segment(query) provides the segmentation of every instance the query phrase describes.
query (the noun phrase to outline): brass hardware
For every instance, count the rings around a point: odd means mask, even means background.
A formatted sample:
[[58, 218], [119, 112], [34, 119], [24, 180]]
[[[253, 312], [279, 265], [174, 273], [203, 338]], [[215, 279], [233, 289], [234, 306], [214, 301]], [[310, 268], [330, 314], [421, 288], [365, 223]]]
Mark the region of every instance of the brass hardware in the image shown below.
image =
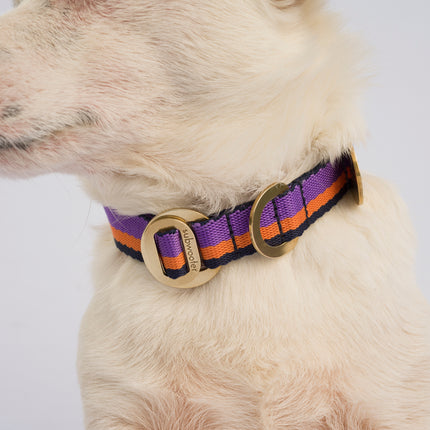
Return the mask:
[[258, 253], [269, 258], [276, 258], [286, 254], [294, 249], [298, 242], [298, 238], [278, 246], [269, 246], [264, 240], [261, 233], [260, 226], [261, 217], [264, 209], [267, 204], [276, 197], [288, 190], [288, 186], [283, 183], [275, 183], [264, 190], [256, 199], [252, 207], [250, 217], [249, 226], [252, 243]]
[[351, 148], [350, 153], [352, 161], [353, 166], [352, 169], [353, 178], [355, 186], [354, 195], [356, 202], [358, 205], [362, 205], [364, 202], [364, 189], [363, 182], [360, 170], [358, 165], [357, 158], [355, 152], [353, 148]]
[[[206, 283], [211, 279], [219, 272], [220, 268], [214, 269], [202, 268], [202, 263], [195, 235], [188, 223], [208, 218], [204, 215], [196, 211], [187, 209], [174, 209], [163, 213], [153, 218], [147, 226], [142, 236], [141, 245], [141, 250], [146, 266], [155, 279], [168, 286], [181, 289], [188, 289], [197, 287]], [[155, 241], [154, 235], [162, 230], [175, 228], [179, 231], [184, 247], [184, 253], [187, 264], [189, 270], [187, 274], [177, 279], [168, 278], [163, 269], [163, 264], [159, 255]]]

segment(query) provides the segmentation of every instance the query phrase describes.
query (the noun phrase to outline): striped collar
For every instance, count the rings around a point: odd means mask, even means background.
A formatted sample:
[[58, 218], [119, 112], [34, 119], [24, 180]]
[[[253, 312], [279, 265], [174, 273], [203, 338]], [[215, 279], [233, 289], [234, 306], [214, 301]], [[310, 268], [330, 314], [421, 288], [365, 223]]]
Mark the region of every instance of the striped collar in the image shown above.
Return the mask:
[[[353, 151], [333, 163], [322, 163], [283, 188], [278, 185], [270, 189], [284, 192], [275, 192], [274, 198], [260, 199], [268, 194], [268, 190], [264, 191], [256, 201], [246, 203], [208, 218], [198, 214], [189, 219], [174, 210], [156, 217], [149, 214], [134, 216], [122, 216], [111, 208], [105, 207], [116, 245], [120, 251], [137, 260], [146, 262], [149, 270], [159, 281], [171, 286], [182, 288], [192, 288], [207, 282], [217, 272], [218, 268], [240, 258], [258, 252], [272, 258], [264, 249], [273, 250], [290, 250], [298, 239], [310, 226], [338, 203], [349, 189], [356, 189], [356, 194], [362, 193], [361, 179]], [[144, 244], [145, 233], [151, 232], [149, 242], [154, 241], [152, 248]], [[261, 208], [256, 220], [252, 220], [256, 210], [258, 200]], [[161, 220], [160, 227], [150, 229]], [[258, 235], [263, 243], [259, 246], [257, 242]], [[182, 229], [181, 225], [188, 226], [188, 230]]]

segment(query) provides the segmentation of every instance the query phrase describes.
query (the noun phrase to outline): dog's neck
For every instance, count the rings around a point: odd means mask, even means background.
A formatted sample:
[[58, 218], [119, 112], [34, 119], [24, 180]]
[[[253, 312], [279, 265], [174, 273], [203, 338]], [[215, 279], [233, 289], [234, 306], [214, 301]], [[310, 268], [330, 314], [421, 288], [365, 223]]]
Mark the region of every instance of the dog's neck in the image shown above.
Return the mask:
[[274, 184], [264, 190], [254, 202], [248, 202], [228, 211], [208, 217], [203, 214], [187, 209], [172, 209], [157, 216], [150, 214], [144, 214], [137, 216], [124, 216], [109, 207], [105, 207], [117, 248], [138, 261], [145, 262], [148, 269], [158, 281], [170, 286], [181, 288], [194, 288], [207, 282], [215, 276], [220, 267], [232, 261], [257, 252], [269, 258], [279, 257], [292, 250], [299, 237], [316, 221], [337, 204], [349, 189], [353, 189], [358, 204], [362, 203], [362, 189], [360, 175], [353, 150], [333, 163], [328, 162], [320, 164], [288, 185], [280, 183]]
[[106, 207], [110, 207], [122, 215], [133, 216], [145, 213], [157, 214], [176, 207], [184, 207], [208, 214], [216, 213], [233, 208], [245, 202], [254, 200], [259, 193], [269, 185], [276, 182], [290, 183], [317, 165], [326, 161], [333, 162], [341, 157], [343, 153], [347, 152], [350, 146], [345, 145], [346, 149], [332, 151], [315, 151], [304, 158], [298, 160], [295, 167], [288, 170], [281, 169], [273, 172], [266, 172], [259, 177], [255, 177], [253, 182], [224, 182], [222, 175], [219, 181], [212, 180], [200, 185], [197, 175], [194, 181], [188, 180], [184, 183], [175, 180], [175, 174], [166, 180], [159, 180], [151, 178], [151, 174], [139, 176], [131, 176], [120, 173], [109, 173], [83, 178], [84, 187], [91, 197]]

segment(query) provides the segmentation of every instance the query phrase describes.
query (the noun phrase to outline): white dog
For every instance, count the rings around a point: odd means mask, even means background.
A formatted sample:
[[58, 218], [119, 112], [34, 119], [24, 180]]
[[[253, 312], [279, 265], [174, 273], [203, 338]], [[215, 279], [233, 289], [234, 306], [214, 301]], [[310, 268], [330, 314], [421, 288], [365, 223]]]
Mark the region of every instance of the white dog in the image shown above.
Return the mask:
[[[430, 430], [430, 310], [414, 282], [412, 233], [405, 207], [391, 187], [379, 179], [364, 177], [364, 205], [357, 206], [351, 190], [341, 195], [323, 217], [311, 225], [311, 206], [320, 196], [307, 205], [302, 174], [320, 184], [320, 169], [345, 167], [341, 187], [349, 186], [354, 175], [346, 155], [364, 136], [364, 127], [357, 105], [361, 87], [359, 47], [339, 30], [337, 20], [316, 0], [26, 0], [0, 20], [0, 172], [6, 176], [25, 176], [57, 171], [79, 174], [90, 196], [108, 207], [112, 230], [108, 226], [100, 233], [94, 265], [95, 294], [82, 325], [79, 356], [79, 371], [88, 430], [301, 429]], [[304, 230], [292, 252], [273, 260], [255, 253], [228, 264], [217, 274], [202, 267], [198, 254], [210, 251], [190, 247], [196, 239], [185, 229], [181, 240], [188, 256], [187, 275], [174, 281], [164, 275], [175, 256], [159, 259], [153, 238], [156, 233], [158, 243], [184, 226], [182, 212], [158, 218], [142, 249], [146, 264], [125, 253], [141, 242], [129, 243], [130, 234], [119, 230], [129, 222], [136, 223], [174, 208], [192, 209], [216, 219], [251, 207], [240, 204], [255, 201], [250, 230], [239, 237], [232, 234], [230, 256], [257, 248], [263, 255], [279, 249], [260, 237], [260, 216], [269, 194], [262, 191], [273, 182], [292, 183], [285, 198], [300, 189]], [[272, 201], [282, 241], [288, 235]], [[155, 280], [150, 271], [162, 282], [197, 288], [177, 289]]]

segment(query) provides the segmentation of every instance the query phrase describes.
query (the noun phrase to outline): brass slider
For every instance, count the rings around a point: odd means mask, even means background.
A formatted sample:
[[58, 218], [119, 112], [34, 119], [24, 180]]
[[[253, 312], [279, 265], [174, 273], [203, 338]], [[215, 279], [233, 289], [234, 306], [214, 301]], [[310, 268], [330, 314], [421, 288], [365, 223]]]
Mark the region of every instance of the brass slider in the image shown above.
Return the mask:
[[262, 236], [260, 226], [261, 218], [264, 208], [268, 203], [279, 195], [287, 191], [289, 187], [283, 183], [275, 183], [264, 190], [256, 199], [252, 207], [250, 216], [249, 227], [252, 243], [257, 252], [266, 257], [271, 258], [277, 258], [282, 256], [293, 250], [299, 239], [297, 238], [278, 246], [271, 246], [266, 243]]
[[[182, 289], [188, 289], [197, 287], [206, 283], [211, 279], [219, 272], [220, 268], [214, 269], [202, 268], [202, 263], [195, 235], [188, 223], [208, 218], [204, 215], [196, 211], [187, 209], [174, 209], [163, 213], [153, 218], [147, 226], [142, 236], [141, 243], [141, 251], [146, 266], [155, 279], [167, 286]], [[179, 231], [183, 245], [185, 258], [187, 263], [188, 270], [187, 274], [177, 279], [172, 279], [166, 275], [163, 264], [158, 252], [154, 236], [160, 231], [174, 228]]]

